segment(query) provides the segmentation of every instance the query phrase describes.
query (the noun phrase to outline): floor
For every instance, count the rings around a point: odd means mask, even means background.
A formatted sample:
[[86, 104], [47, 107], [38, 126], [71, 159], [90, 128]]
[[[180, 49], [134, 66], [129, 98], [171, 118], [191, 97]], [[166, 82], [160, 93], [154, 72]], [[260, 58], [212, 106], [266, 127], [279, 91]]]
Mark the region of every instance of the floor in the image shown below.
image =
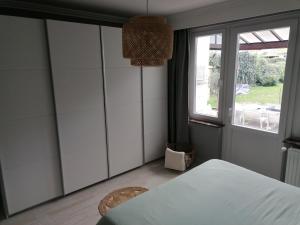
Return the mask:
[[0, 225], [95, 225], [100, 218], [98, 207], [99, 202], [106, 194], [115, 189], [127, 186], [143, 186], [151, 189], [179, 175], [180, 173], [163, 168], [163, 161], [156, 161], [144, 166], [111, 179], [65, 197], [42, 205], [14, 216], [6, 220], [0, 222]]

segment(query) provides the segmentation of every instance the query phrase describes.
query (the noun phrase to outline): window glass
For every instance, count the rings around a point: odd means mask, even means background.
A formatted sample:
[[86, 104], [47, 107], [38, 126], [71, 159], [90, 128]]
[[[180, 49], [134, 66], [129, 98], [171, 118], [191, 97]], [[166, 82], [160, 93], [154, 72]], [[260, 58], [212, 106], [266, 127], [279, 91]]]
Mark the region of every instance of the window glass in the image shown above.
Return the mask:
[[222, 34], [212, 34], [214, 35], [202, 36], [197, 36], [195, 40], [195, 62], [194, 77], [195, 81], [194, 104], [194, 110], [193, 110], [195, 114], [203, 115], [213, 117], [218, 117], [219, 93], [219, 84], [221, 68], [222, 46]]
[[[282, 28], [270, 30], [258, 31], [254, 32], [263, 40], [268, 42], [253, 44], [245, 43], [238, 39], [239, 47], [237, 54], [237, 62], [235, 78], [235, 90], [234, 103], [233, 124], [235, 125], [277, 133], [279, 128], [279, 124], [281, 108], [281, 103], [284, 79], [286, 61], [288, 46], [288, 41], [282, 41], [288, 37], [289, 28]], [[246, 36], [243, 34], [239, 34], [239, 39]], [[271, 34], [274, 37], [271, 39]]]

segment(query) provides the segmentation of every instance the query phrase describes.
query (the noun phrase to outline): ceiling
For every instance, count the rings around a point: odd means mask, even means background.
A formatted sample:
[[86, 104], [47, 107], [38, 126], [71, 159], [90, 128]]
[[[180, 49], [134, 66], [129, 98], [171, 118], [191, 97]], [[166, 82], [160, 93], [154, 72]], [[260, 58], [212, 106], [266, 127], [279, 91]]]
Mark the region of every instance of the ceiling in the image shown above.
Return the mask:
[[[143, 14], [146, 12], [146, 0], [20, 0], [18, 1], [34, 2], [59, 6], [70, 8], [87, 10], [116, 15], [123, 16], [129, 16]], [[149, 10], [150, 14], [157, 15], [168, 15], [193, 9], [211, 5], [222, 2], [229, 1], [236, 1], [234, 0], [149, 0]]]

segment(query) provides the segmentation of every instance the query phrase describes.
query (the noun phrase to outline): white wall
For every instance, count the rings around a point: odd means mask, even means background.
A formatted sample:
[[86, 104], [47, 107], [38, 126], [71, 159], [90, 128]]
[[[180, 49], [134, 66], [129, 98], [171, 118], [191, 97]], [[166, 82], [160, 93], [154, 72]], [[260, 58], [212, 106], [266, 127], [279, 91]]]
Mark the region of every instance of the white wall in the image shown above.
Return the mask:
[[174, 14], [168, 17], [168, 22], [172, 25], [174, 30], [209, 25], [226, 22], [242, 19], [260, 16], [270, 14], [293, 10], [300, 9], [300, 0], [232, 0], [234, 1], [225, 2], [216, 4], [206, 7], [196, 9], [181, 13]]

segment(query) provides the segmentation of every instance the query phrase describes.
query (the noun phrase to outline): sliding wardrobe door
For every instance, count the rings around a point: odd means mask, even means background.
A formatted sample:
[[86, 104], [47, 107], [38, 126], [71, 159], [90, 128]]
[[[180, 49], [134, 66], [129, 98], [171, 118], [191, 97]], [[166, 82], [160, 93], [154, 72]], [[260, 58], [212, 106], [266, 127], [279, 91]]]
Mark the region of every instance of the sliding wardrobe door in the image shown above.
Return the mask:
[[106, 89], [107, 97], [107, 115], [108, 129], [109, 151], [109, 159], [110, 177], [142, 165], [143, 163], [142, 123], [141, 78], [141, 68], [130, 66], [129, 60], [123, 58], [122, 53], [122, 32], [121, 28], [102, 27], [102, 34], [105, 70]]
[[8, 214], [12, 214], [61, 195], [62, 191], [57, 136], [55, 122], [55, 117], [53, 95], [51, 88], [51, 80], [48, 55], [46, 32], [44, 21], [36, 19], [6, 16], [0, 16], [0, 25], [1, 29], [0, 42], [0, 155], [3, 184], [8, 211]]
[[105, 179], [108, 177], [106, 138], [103, 86], [100, 31], [99, 26], [67, 22], [48, 20], [47, 24], [55, 97], [60, 148], [63, 176], [64, 190], [65, 194], [72, 192]]
[[165, 66], [155, 67], [143, 67], [143, 95], [144, 129], [144, 152], [145, 162], [149, 162], [159, 158], [163, 156], [167, 140], [167, 74], [167, 69], [166, 64]]

